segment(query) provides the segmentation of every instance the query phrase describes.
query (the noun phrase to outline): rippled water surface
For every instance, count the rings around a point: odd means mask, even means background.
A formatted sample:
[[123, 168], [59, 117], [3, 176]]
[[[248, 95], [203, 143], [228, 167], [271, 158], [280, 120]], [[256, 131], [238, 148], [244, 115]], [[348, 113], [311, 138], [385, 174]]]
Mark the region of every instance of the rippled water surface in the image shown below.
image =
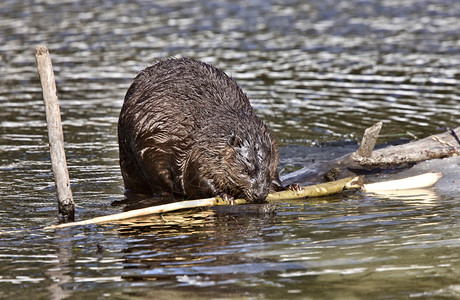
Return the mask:
[[[44, 43], [50, 50], [58, 87], [72, 188], [77, 205], [76, 219], [80, 220], [152, 204], [151, 198], [132, 202], [125, 199], [119, 167], [116, 123], [124, 94], [134, 74], [160, 57], [191, 56], [215, 65], [231, 75], [246, 91], [257, 112], [273, 130], [281, 149], [281, 168], [288, 170], [299, 168], [313, 159], [328, 159], [353, 150], [364, 129], [380, 120], [384, 121], [381, 142], [425, 136], [460, 126], [460, 2], [455, 0], [397, 0], [223, 1], [23, 1], [3, 0], [0, 8], [0, 298], [16, 299], [81, 298], [230, 298], [234, 297], [340, 299], [377, 299], [400, 298], [443, 299], [460, 297], [460, 204], [458, 180], [445, 181], [450, 187], [448, 192], [436, 186], [411, 197], [379, 196], [351, 193], [320, 199], [280, 203], [274, 214], [241, 213], [231, 214], [208, 210], [171, 213], [117, 224], [44, 231], [43, 226], [57, 223], [54, 185], [49, 158], [44, 110], [34, 55], [36, 45]], [[459, 160], [451, 160], [451, 175], [457, 172]]]

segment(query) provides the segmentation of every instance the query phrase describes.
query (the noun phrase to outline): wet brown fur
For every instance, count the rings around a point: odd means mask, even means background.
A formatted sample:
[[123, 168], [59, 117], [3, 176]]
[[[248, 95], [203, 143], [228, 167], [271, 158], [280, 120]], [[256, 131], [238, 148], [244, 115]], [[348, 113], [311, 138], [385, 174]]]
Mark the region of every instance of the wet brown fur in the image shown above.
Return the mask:
[[271, 189], [280, 189], [281, 185], [277, 174], [278, 153], [275, 141], [265, 124], [255, 114], [247, 97], [235, 82], [220, 70], [207, 64], [188, 58], [163, 60], [141, 71], [134, 80], [127, 92], [119, 119], [118, 129], [120, 153], [120, 164], [126, 189], [140, 193], [171, 194], [188, 198], [199, 198], [223, 195], [255, 201], [262, 201]]

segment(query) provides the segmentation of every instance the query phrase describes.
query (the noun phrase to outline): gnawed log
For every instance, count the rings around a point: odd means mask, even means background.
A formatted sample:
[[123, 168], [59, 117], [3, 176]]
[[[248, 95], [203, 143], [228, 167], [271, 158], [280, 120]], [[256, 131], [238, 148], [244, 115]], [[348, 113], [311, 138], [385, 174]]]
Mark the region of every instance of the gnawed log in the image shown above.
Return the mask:
[[337, 158], [330, 161], [318, 162], [294, 172], [282, 176], [281, 181], [286, 185], [294, 184], [307, 185], [358, 175], [381, 171], [383, 169], [398, 169], [411, 166], [421, 161], [444, 158], [454, 156], [460, 154], [460, 127], [451, 130], [441, 134], [430, 136], [426, 138], [401, 145], [395, 146], [391, 146], [378, 150], [372, 151], [381, 126], [381, 121], [367, 130], [359, 149], [355, 152]]

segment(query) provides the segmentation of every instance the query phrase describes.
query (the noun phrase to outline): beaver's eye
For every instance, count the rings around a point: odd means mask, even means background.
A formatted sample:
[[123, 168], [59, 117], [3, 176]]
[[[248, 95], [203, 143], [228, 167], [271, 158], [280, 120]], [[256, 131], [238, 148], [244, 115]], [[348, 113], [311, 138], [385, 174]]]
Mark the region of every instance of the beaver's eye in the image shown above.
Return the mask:
[[246, 165], [244, 169], [244, 174], [247, 174], [249, 176], [253, 176], [255, 171], [255, 169], [251, 166]]

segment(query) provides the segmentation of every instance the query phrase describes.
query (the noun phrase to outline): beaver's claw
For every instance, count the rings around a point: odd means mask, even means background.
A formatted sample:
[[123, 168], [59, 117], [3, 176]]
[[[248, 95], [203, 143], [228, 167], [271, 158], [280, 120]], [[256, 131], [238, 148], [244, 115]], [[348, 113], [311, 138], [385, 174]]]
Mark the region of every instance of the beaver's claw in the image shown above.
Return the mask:
[[220, 197], [226, 202], [230, 205], [235, 205], [235, 199], [227, 194], [223, 193], [225, 194], [221, 194]]

